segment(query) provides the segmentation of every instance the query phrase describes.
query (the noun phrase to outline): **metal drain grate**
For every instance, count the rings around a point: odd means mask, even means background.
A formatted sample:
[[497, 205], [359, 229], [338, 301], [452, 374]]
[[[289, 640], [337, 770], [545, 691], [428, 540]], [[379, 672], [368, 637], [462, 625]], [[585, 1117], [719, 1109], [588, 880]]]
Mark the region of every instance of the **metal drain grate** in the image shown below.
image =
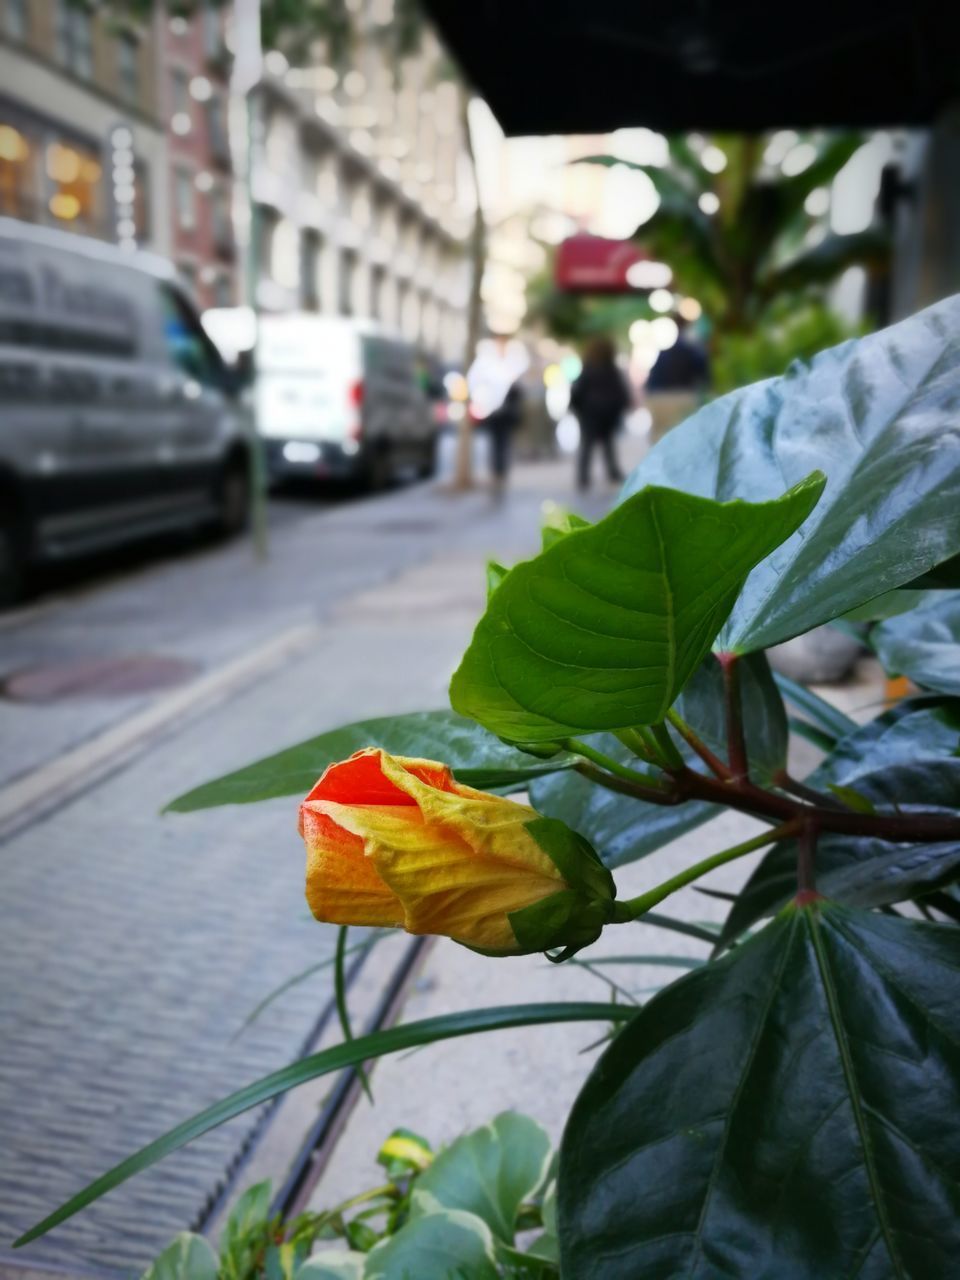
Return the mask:
[[0, 693], [9, 700], [20, 702], [49, 703], [76, 698], [102, 698], [119, 697], [163, 690], [184, 683], [199, 671], [198, 665], [182, 659], [150, 655], [132, 655], [97, 659], [82, 659], [30, 668], [10, 675], [0, 684]]

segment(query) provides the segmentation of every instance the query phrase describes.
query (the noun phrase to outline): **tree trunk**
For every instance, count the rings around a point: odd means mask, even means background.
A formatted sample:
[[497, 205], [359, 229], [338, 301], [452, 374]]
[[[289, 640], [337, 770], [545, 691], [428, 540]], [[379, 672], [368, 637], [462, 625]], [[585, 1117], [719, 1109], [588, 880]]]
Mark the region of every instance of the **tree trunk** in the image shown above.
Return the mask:
[[[463, 369], [468, 370], [474, 358], [481, 335], [482, 319], [482, 284], [486, 261], [486, 226], [481, 202], [478, 169], [470, 128], [468, 112], [469, 96], [465, 92], [461, 98], [461, 120], [467, 154], [471, 167], [476, 193], [476, 205], [470, 239], [470, 290], [467, 309], [467, 328]], [[468, 403], [458, 426], [457, 448], [454, 487], [460, 490], [472, 488], [472, 426]]]

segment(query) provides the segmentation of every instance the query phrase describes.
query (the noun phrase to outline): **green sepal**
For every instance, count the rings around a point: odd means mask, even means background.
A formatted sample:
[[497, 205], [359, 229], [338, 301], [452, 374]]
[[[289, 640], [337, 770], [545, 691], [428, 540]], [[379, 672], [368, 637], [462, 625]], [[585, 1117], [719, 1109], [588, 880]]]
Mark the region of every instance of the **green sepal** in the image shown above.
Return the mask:
[[525, 825], [528, 832], [556, 866], [567, 886], [536, 903], [511, 913], [508, 917], [521, 953], [544, 952], [560, 947], [564, 960], [597, 939], [605, 926], [613, 919], [616, 888], [612, 877], [589, 842], [558, 819], [538, 818]]
[[604, 927], [612, 918], [613, 900], [587, 899], [572, 888], [558, 892], [532, 905], [509, 914], [508, 918], [522, 954], [540, 952], [562, 948], [564, 960], [598, 939]]
[[524, 825], [527, 831], [555, 865], [568, 886], [582, 896], [612, 902], [616, 894], [616, 887], [612, 876], [589, 841], [559, 819], [539, 817]]

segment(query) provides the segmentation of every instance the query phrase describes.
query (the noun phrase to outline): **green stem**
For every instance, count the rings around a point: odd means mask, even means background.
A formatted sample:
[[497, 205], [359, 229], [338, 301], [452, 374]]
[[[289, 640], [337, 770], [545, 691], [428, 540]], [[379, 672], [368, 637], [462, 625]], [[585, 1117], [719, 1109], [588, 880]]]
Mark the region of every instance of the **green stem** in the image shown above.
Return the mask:
[[598, 786], [633, 798], [660, 805], [675, 805], [681, 803], [683, 797], [673, 790], [665, 789], [656, 777], [649, 776], [646, 785], [616, 777], [587, 761], [583, 761], [573, 766], [576, 772]]
[[656, 764], [660, 754], [649, 730], [644, 726], [623, 729], [616, 732], [617, 738], [631, 751], [646, 762]]
[[[335, 957], [335, 997], [338, 1016], [345, 1042], [349, 1042], [354, 1039], [346, 997], [345, 961], [347, 952], [346, 945], [348, 926], [339, 926]], [[366, 1072], [362, 1064], [358, 1064], [356, 1070], [359, 1081], [368, 1099], [372, 1104], [373, 1098]]]
[[665, 723], [660, 722], [649, 727], [656, 742], [665, 767], [670, 770], [681, 770], [686, 767], [686, 763], [669, 732]]
[[574, 738], [567, 738], [563, 745], [569, 751], [597, 765], [611, 774], [628, 782], [655, 789], [661, 788], [661, 784], [655, 776], [640, 772], [623, 765], [615, 759], [597, 750], [586, 743]]
[[779, 840], [796, 834], [801, 824], [797, 821], [791, 821], [742, 843], [717, 853], [688, 868], [644, 894], [615, 904], [614, 922], [627, 922], [635, 920], [676, 891], [718, 867]]

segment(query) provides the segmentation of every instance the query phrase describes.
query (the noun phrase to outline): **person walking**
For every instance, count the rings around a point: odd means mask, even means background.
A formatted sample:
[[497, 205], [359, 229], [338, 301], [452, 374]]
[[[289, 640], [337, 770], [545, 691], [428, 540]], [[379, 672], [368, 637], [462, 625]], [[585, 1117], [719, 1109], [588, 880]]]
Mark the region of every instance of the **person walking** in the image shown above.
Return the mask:
[[585, 353], [582, 372], [571, 386], [570, 407], [580, 426], [580, 439], [577, 469], [578, 488], [582, 491], [589, 489], [592, 455], [598, 444], [603, 453], [608, 478], [611, 483], [620, 482], [624, 478], [617, 459], [614, 439], [625, 413], [632, 403], [632, 396], [627, 381], [616, 363], [616, 350], [610, 338], [598, 337], [592, 341]]
[[490, 438], [491, 468], [495, 498], [503, 495], [509, 470], [511, 439], [522, 418], [523, 396], [520, 381], [530, 363], [522, 344], [499, 335], [482, 344], [467, 374], [471, 414], [475, 421], [487, 431]]

